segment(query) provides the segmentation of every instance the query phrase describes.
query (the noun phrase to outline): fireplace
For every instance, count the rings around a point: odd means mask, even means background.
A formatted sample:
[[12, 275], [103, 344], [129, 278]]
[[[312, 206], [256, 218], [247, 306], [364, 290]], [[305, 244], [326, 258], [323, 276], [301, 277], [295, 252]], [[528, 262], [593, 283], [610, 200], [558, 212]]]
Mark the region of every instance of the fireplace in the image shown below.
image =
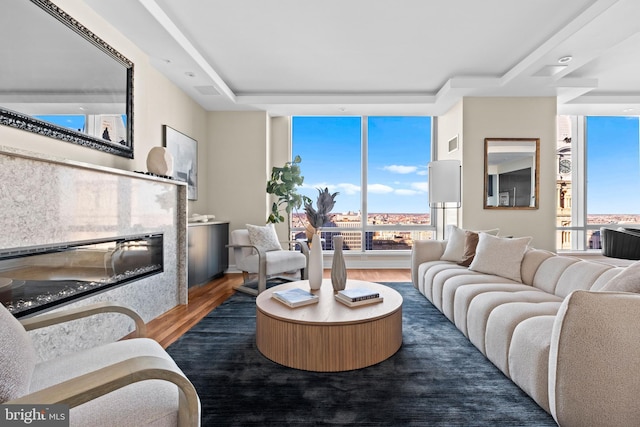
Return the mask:
[[0, 302], [16, 317], [22, 317], [48, 310], [54, 307], [152, 275], [163, 272], [163, 233], [90, 240], [51, 245], [0, 250]]

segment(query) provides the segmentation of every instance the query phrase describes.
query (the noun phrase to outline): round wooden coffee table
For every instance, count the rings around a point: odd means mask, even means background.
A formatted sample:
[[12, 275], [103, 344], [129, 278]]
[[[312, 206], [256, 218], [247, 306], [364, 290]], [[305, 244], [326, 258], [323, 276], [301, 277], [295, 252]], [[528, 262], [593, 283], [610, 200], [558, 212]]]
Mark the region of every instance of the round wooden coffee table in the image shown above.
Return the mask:
[[259, 351], [267, 358], [282, 365], [303, 370], [326, 372], [346, 371], [371, 366], [384, 360], [395, 354], [402, 344], [402, 296], [392, 288], [375, 283], [348, 279], [347, 288], [367, 288], [379, 292], [384, 301], [355, 307], [349, 307], [335, 300], [330, 279], [325, 279], [320, 289], [312, 292], [320, 296], [319, 303], [300, 307], [291, 308], [273, 299], [272, 292], [297, 287], [309, 290], [308, 281], [297, 281], [269, 288], [257, 297], [256, 334], [256, 341]]

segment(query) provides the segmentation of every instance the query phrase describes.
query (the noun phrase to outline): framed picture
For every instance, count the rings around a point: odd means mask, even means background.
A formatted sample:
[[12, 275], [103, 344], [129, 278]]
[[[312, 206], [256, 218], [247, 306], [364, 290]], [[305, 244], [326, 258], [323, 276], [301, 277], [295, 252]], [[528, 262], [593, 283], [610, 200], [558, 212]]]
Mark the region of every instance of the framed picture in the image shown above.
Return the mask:
[[454, 151], [458, 150], [458, 135], [456, 135], [448, 141], [448, 152], [450, 153]]
[[166, 125], [163, 125], [164, 145], [169, 153], [173, 156], [174, 165], [172, 177], [177, 180], [187, 182], [188, 190], [188, 200], [197, 200], [197, 141]]
[[499, 195], [499, 206], [509, 206], [509, 192], [500, 192]]

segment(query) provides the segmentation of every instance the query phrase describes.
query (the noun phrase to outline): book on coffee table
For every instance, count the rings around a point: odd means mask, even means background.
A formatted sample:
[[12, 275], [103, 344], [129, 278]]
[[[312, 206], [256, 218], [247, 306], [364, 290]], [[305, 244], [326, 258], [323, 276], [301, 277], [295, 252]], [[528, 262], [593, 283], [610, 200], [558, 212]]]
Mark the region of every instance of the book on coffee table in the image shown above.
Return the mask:
[[337, 295], [338, 295], [348, 301], [352, 302], [356, 302], [369, 299], [374, 299], [380, 297], [379, 293], [366, 288], [350, 288], [338, 291]]
[[383, 301], [383, 297], [380, 296], [353, 301], [345, 297], [338, 292], [335, 295], [335, 299], [340, 302], [350, 307], [365, 305], [381, 302]]
[[319, 301], [319, 296], [312, 293], [306, 290], [298, 288], [294, 288], [285, 290], [273, 292], [272, 297], [278, 301], [288, 306], [293, 308], [316, 303]]

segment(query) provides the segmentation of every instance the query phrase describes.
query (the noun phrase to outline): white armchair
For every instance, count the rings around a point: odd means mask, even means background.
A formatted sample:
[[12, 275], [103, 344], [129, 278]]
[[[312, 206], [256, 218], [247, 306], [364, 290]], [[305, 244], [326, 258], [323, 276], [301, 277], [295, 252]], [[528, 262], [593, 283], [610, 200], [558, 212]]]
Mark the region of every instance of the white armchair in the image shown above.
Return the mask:
[[[70, 426], [177, 426], [200, 426], [200, 402], [196, 390], [172, 359], [155, 340], [140, 337], [146, 333], [144, 322], [136, 313], [125, 307], [108, 303], [100, 303], [89, 306], [47, 314], [19, 321], [0, 303], [0, 403], [28, 405], [35, 404], [65, 404], [70, 406]], [[114, 342], [49, 360], [38, 362], [35, 350], [27, 331], [106, 312], [117, 312], [131, 317], [136, 323], [135, 338]]]
[[[257, 295], [265, 290], [268, 277], [288, 272], [300, 270], [300, 279], [306, 279], [307, 255], [308, 249], [305, 244], [300, 244], [301, 251], [286, 249], [267, 250], [251, 243], [248, 229], [238, 229], [230, 232], [230, 243], [228, 247], [233, 249], [237, 269], [243, 271], [243, 284], [234, 289], [253, 295]], [[249, 280], [249, 274], [257, 274], [257, 288], [253, 287], [256, 283]], [[292, 245], [300, 242], [286, 242]]]

